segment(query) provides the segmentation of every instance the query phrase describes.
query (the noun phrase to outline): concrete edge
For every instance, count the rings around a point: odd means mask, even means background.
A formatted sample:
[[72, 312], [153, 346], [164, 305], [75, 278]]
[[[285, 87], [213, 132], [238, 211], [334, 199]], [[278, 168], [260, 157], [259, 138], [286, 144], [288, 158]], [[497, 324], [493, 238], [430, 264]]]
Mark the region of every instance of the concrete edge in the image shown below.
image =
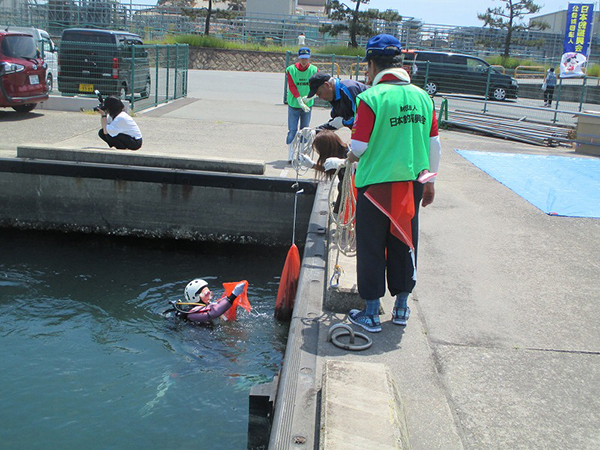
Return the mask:
[[44, 144], [33, 144], [17, 146], [17, 157], [21, 158], [106, 164], [141, 166], [174, 169], [196, 170], [216, 172], [236, 173], [254, 175], [265, 175], [266, 162], [247, 159], [238, 159], [234, 160], [210, 157], [196, 158], [185, 158], [167, 155], [152, 155], [136, 153], [126, 150], [101, 150], [95, 149], [91, 150], [61, 147]]
[[324, 365], [323, 372], [321, 406], [320, 450], [345, 450], [369, 448], [403, 450], [411, 450], [411, 447], [403, 402], [391, 372], [385, 364], [337, 360], [327, 360]]
[[320, 376], [317, 379], [317, 369], [319, 334], [319, 323], [321, 319], [323, 299], [325, 288], [326, 243], [328, 186], [324, 183], [319, 183], [309, 224], [298, 287], [279, 383], [269, 444], [269, 449], [291, 449], [299, 445], [307, 449], [318, 449], [319, 401]]

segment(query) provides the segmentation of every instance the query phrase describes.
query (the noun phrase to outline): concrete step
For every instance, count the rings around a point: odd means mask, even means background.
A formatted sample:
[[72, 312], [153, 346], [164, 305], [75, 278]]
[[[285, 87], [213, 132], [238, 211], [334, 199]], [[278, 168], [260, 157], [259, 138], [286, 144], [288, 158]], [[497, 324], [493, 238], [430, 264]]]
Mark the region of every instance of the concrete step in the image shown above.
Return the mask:
[[384, 364], [329, 360], [324, 365], [322, 387], [320, 439], [320, 449], [325, 450], [388, 450], [411, 449], [403, 404], [392, 374]]

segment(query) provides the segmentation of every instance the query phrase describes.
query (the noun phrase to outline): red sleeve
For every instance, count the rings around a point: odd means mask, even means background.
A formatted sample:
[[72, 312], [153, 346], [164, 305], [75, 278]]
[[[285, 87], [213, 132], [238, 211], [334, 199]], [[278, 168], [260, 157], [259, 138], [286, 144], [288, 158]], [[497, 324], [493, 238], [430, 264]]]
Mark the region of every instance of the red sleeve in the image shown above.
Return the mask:
[[290, 73], [286, 72], [287, 77], [288, 87], [290, 91], [295, 98], [297, 98], [301, 97], [293, 79]]
[[438, 124], [437, 118], [436, 116], [435, 107], [433, 110], [433, 115], [431, 128], [430, 133], [430, 137], [435, 137], [439, 135]]
[[362, 142], [368, 143], [375, 123], [375, 115], [371, 108], [364, 101], [360, 101], [358, 106], [353, 128], [352, 131], [352, 139]]

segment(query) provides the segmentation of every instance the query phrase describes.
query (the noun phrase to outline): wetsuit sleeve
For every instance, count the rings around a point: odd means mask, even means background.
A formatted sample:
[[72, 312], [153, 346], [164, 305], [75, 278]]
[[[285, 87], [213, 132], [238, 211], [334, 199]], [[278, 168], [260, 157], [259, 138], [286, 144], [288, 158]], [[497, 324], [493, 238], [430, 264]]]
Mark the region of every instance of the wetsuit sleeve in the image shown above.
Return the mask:
[[191, 321], [203, 323], [207, 323], [214, 319], [218, 318], [228, 310], [231, 306], [233, 301], [230, 297], [236, 298], [232, 296], [224, 297], [219, 300], [215, 303], [212, 303], [205, 308], [197, 312], [188, 314], [187, 319]]

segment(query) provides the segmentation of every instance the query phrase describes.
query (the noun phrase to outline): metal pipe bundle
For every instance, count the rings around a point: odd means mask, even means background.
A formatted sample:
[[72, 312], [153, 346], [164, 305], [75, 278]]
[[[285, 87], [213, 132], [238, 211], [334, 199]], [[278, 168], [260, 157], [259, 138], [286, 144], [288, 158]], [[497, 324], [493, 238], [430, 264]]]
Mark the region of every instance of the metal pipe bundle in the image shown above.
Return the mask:
[[552, 146], [565, 145], [573, 141], [567, 137], [572, 128], [559, 127], [526, 121], [525, 117], [518, 119], [513, 119], [500, 116], [492, 116], [479, 113], [457, 110], [450, 113], [448, 120], [442, 121], [446, 124], [494, 136], [540, 146]]

